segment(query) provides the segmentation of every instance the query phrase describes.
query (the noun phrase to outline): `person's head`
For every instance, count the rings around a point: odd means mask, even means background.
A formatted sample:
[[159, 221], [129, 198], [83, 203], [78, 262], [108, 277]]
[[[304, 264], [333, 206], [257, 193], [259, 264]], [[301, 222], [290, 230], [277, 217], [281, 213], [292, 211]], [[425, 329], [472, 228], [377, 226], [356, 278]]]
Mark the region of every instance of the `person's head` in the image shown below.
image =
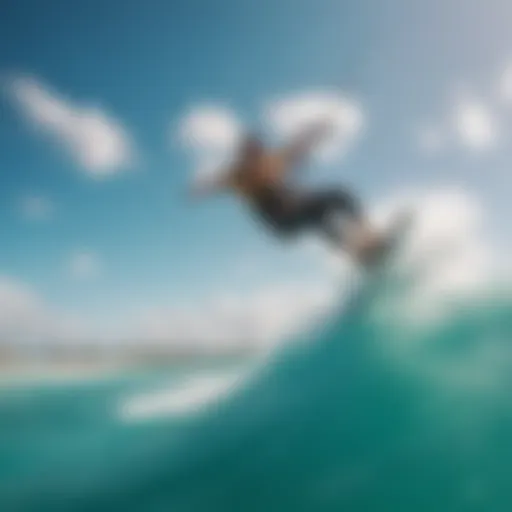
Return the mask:
[[240, 160], [245, 161], [250, 161], [256, 159], [263, 154], [264, 150], [264, 146], [262, 141], [256, 134], [250, 133], [243, 138], [239, 147], [239, 156]]

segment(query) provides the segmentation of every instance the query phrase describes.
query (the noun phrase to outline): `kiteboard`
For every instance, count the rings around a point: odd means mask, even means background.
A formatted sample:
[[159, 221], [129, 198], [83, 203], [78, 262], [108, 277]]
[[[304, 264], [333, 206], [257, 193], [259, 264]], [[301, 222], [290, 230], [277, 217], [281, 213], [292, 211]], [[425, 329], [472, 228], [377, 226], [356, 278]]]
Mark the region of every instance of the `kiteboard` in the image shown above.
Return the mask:
[[412, 228], [414, 221], [413, 209], [404, 209], [395, 214], [392, 220], [384, 230], [384, 241], [382, 247], [377, 254], [369, 263], [365, 265], [366, 270], [373, 272], [386, 266], [397, 253], [403, 245], [407, 236]]

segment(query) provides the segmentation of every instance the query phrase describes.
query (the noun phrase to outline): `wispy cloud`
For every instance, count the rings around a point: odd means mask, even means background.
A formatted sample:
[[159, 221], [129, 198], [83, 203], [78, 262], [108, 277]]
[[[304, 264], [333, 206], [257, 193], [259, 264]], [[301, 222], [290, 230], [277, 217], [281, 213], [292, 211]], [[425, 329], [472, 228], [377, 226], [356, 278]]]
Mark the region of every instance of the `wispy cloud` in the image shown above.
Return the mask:
[[70, 277], [77, 280], [89, 280], [97, 278], [101, 273], [103, 269], [103, 265], [100, 256], [94, 252], [89, 250], [80, 250], [73, 253], [68, 260], [66, 267], [67, 272]]
[[503, 64], [499, 73], [488, 82], [487, 92], [475, 93], [475, 88], [467, 84], [457, 84], [449, 97], [449, 107], [436, 122], [424, 125], [417, 133], [418, 146], [421, 151], [428, 154], [436, 153], [448, 149], [463, 149], [474, 154], [490, 153], [501, 148], [502, 143], [505, 137], [504, 132], [508, 124], [504, 107], [512, 105], [512, 60]]
[[85, 172], [94, 177], [102, 177], [113, 174], [128, 167], [134, 158], [134, 149], [132, 141], [123, 125], [100, 107], [75, 103], [36, 79], [25, 77], [18, 77], [10, 82], [10, 92], [28, 120], [42, 131], [47, 133], [65, 149]]
[[329, 120], [333, 126], [333, 133], [321, 146], [316, 154], [322, 161], [330, 161], [342, 157], [357, 139], [361, 132], [364, 124], [364, 117], [361, 107], [356, 103], [337, 92], [327, 91], [307, 91], [302, 93], [291, 94], [270, 102], [266, 105], [264, 114], [266, 122], [279, 138], [289, 138], [294, 136], [310, 123], [322, 120]]
[[55, 207], [53, 201], [49, 198], [43, 195], [33, 194], [27, 194], [21, 198], [19, 205], [20, 213], [26, 220], [35, 222], [46, 221], [54, 214]]
[[494, 148], [499, 138], [499, 130], [498, 121], [489, 106], [475, 98], [467, 95], [458, 98], [454, 107], [453, 118], [453, 122], [456, 134], [460, 143], [470, 149], [478, 151], [484, 151]]

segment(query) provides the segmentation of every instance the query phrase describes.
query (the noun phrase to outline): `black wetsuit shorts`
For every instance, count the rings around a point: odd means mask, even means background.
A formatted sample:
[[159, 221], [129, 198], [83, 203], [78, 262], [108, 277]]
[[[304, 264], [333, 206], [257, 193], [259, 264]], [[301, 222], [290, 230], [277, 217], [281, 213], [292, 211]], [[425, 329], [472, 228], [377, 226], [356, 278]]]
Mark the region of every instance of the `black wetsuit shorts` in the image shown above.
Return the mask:
[[361, 215], [361, 208], [358, 202], [349, 192], [342, 188], [308, 192], [304, 193], [297, 193], [276, 188], [272, 189], [268, 188], [258, 194], [254, 203], [256, 212], [260, 218], [280, 235], [285, 236], [293, 235], [308, 229], [327, 231], [332, 229], [330, 222], [331, 217], [338, 215], [352, 219], [359, 219]]

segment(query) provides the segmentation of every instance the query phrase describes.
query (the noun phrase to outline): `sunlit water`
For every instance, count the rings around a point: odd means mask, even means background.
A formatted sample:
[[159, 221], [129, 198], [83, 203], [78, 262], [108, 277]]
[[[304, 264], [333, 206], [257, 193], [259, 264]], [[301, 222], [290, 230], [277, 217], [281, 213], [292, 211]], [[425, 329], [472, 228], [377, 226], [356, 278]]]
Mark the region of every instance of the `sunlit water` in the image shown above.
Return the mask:
[[185, 511], [468, 511], [504, 512], [512, 510], [512, 417], [511, 382], [512, 301], [507, 293], [488, 292], [466, 297], [424, 323], [408, 314], [414, 279], [390, 275], [375, 279], [355, 293], [343, 312], [330, 313], [329, 320], [281, 349], [265, 361], [233, 368], [140, 374], [97, 382], [4, 390], [0, 402], [0, 500], [4, 511], [96, 510]]

